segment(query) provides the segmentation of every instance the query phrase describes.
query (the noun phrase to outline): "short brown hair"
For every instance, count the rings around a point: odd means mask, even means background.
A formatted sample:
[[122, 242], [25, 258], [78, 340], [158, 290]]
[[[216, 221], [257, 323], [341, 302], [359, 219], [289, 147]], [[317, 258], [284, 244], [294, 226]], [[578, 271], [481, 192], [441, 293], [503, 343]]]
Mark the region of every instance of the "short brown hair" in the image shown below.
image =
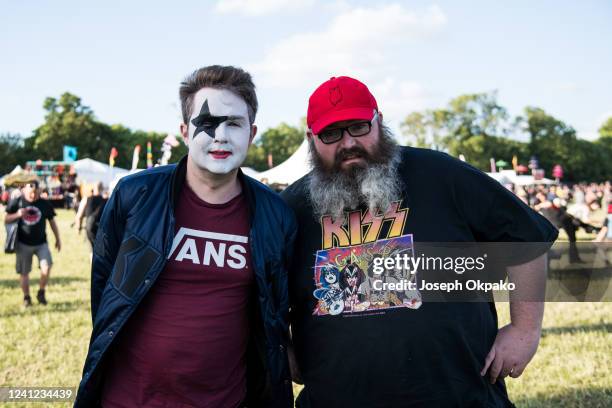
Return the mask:
[[234, 93], [243, 98], [247, 105], [250, 125], [254, 123], [258, 107], [258, 103], [255, 90], [255, 86], [249, 73], [237, 67], [229, 66], [212, 65], [198, 69], [185, 78], [181, 83], [179, 91], [183, 121], [187, 125], [193, 109], [193, 100], [196, 93], [201, 89], [207, 87], [218, 89], [226, 89]]

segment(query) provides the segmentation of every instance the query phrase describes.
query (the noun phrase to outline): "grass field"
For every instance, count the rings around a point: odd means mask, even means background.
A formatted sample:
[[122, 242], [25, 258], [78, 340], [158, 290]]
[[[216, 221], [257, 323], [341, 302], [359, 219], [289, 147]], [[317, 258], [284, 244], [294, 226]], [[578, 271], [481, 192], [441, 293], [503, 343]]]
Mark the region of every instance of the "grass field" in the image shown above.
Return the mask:
[[[54, 264], [50, 285], [47, 289], [49, 306], [36, 305], [27, 310], [22, 307], [22, 298], [14, 268], [15, 256], [0, 254], [0, 363], [0, 386], [65, 386], [76, 387], [80, 379], [91, 327], [89, 309], [89, 246], [84, 236], [69, 228], [74, 213], [59, 210], [58, 223], [62, 234], [63, 248], [61, 253], [53, 252]], [[612, 303], [550, 303], [546, 306], [543, 335], [538, 352], [521, 378], [507, 380], [511, 399], [520, 407], [612, 407]], [[49, 406], [49, 403], [30, 403], [26, 404], [6, 403], [0, 405], [12, 408], [20, 406], [28, 407]], [[502, 324], [508, 322], [507, 304], [498, 304]], [[32, 275], [31, 290], [34, 295], [38, 285], [38, 270], [33, 270]], [[54, 242], [50, 229], [48, 229], [50, 243]], [[68, 404], [52, 404], [59, 407]]]

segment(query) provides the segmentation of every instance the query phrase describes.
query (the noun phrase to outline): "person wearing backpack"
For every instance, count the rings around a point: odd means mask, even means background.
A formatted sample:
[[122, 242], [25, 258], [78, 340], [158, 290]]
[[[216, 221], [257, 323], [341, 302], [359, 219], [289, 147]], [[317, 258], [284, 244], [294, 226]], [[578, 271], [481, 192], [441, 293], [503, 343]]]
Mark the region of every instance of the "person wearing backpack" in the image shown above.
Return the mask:
[[24, 307], [30, 307], [32, 302], [29, 290], [29, 274], [32, 268], [32, 260], [34, 255], [38, 257], [41, 274], [37, 299], [40, 304], [46, 305], [45, 288], [48, 283], [52, 264], [52, 258], [47, 242], [45, 221], [48, 220], [56, 240], [55, 247], [59, 252], [61, 248], [60, 233], [54, 218], [56, 214], [50, 202], [39, 197], [38, 182], [34, 181], [27, 184], [23, 187], [21, 196], [9, 202], [6, 208], [5, 224], [18, 222], [17, 238], [15, 247], [16, 259], [16, 271], [20, 276], [20, 283], [24, 296]]

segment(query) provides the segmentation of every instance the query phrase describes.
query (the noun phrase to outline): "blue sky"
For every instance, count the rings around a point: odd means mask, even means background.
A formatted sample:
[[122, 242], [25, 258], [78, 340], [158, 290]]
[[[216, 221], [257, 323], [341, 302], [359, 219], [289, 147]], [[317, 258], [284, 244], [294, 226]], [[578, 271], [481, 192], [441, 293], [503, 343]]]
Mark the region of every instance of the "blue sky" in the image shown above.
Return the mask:
[[213, 64], [230, 64], [244, 67], [253, 74], [261, 104], [257, 122], [261, 130], [285, 122], [296, 125], [305, 114], [308, 96], [321, 82], [334, 75], [352, 75], [367, 83], [393, 128], [412, 110], [440, 107], [459, 94], [497, 90], [500, 103], [509, 108], [511, 115], [519, 114], [526, 105], [538, 106], [575, 127], [582, 138], [594, 139], [603, 120], [612, 114], [612, 3], [608, 1], [517, 1], [513, 2], [467, 1], [255, 0], [182, 1], [179, 6], [167, 1], [107, 1], [96, 4], [79, 1], [0, 1], [0, 131], [29, 135], [43, 120], [42, 102], [46, 96], [58, 96], [65, 91], [76, 93], [104, 123], [120, 123], [135, 129], [177, 132], [180, 119], [177, 91], [182, 78], [198, 67]]

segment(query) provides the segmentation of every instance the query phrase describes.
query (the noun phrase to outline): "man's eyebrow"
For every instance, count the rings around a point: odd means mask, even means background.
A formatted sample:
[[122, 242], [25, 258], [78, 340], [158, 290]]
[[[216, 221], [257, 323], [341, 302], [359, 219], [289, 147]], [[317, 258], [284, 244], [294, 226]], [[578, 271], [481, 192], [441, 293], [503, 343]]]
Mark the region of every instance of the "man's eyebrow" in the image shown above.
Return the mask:
[[231, 116], [227, 116], [227, 120], [246, 120], [246, 117], [241, 115], [229, 115]]

